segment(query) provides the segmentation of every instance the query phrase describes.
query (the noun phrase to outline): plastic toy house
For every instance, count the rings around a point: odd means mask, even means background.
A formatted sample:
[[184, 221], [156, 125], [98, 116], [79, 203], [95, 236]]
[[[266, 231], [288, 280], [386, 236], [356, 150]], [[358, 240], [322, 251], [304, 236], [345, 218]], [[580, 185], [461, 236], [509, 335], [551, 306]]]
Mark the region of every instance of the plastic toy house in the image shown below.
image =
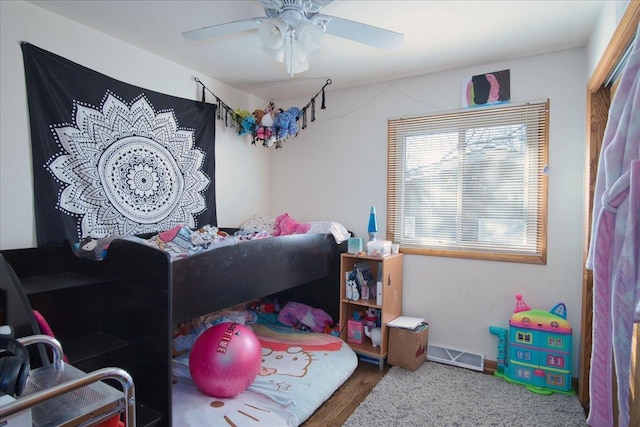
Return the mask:
[[550, 394], [554, 392], [573, 394], [571, 379], [572, 345], [572, 330], [569, 323], [566, 319], [566, 306], [562, 303], [556, 304], [550, 311], [538, 310], [529, 308], [520, 295], [516, 295], [516, 307], [509, 323], [509, 332], [504, 328], [492, 326], [488, 330], [498, 337], [498, 358], [496, 375], [501, 377], [508, 381], [524, 385], [531, 391], [542, 394]]

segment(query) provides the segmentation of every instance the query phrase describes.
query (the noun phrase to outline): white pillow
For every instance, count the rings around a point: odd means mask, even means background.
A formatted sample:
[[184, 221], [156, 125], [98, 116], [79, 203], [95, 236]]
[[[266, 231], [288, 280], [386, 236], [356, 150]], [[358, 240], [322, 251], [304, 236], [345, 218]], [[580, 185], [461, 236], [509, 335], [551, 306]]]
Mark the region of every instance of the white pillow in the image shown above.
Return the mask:
[[255, 215], [243, 223], [240, 227], [242, 230], [257, 231], [265, 230], [272, 234], [275, 224], [275, 218], [273, 218], [257, 215]]
[[351, 236], [347, 229], [341, 224], [337, 222], [331, 221], [321, 221], [317, 222], [308, 222], [311, 226], [308, 233], [324, 234], [333, 234], [337, 244], [339, 244], [346, 240]]

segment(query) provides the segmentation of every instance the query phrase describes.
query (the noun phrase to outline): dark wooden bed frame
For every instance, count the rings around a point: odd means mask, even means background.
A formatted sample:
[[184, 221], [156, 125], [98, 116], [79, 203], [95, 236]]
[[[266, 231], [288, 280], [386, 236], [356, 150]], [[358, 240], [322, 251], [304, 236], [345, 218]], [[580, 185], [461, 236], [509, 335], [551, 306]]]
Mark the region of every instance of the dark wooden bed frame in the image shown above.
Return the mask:
[[[128, 371], [136, 382], [137, 426], [171, 426], [171, 367], [173, 326], [183, 321], [265, 296], [276, 296], [280, 302], [297, 301], [325, 310], [336, 322], [339, 317], [339, 254], [346, 251], [346, 242], [338, 245], [331, 234], [306, 234], [274, 237], [243, 242], [172, 261], [167, 253], [129, 240], [113, 240], [103, 261], [95, 261], [76, 257], [68, 244], [52, 247], [5, 250], [1, 253], [19, 281], [14, 287], [27, 298], [16, 297], [9, 291], [7, 305], [23, 305], [28, 318], [33, 308], [43, 315], [62, 344], [70, 363], [86, 372], [105, 367], [116, 366]], [[34, 328], [17, 327], [18, 336], [24, 336]]]

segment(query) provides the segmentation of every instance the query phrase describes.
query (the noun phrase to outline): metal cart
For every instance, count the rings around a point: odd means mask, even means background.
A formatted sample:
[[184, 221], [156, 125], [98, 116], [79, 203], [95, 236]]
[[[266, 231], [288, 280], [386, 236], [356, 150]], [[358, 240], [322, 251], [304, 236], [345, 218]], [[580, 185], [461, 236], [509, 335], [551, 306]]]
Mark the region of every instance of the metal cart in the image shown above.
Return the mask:
[[[33, 335], [17, 339], [25, 346], [42, 343], [48, 346], [52, 353], [52, 364], [31, 370], [23, 394], [18, 398], [0, 407], [0, 425], [7, 421], [9, 426], [13, 426], [9, 417], [27, 416], [19, 420], [29, 419], [29, 412], [33, 427], [74, 426], [93, 426], [106, 421], [122, 413], [127, 427], [135, 427], [135, 393], [133, 379], [125, 370], [118, 368], [104, 368], [86, 373], [62, 361], [63, 350], [59, 341], [46, 335]], [[117, 380], [122, 387], [121, 391], [101, 380]], [[19, 427], [23, 427], [24, 421], [20, 421]]]

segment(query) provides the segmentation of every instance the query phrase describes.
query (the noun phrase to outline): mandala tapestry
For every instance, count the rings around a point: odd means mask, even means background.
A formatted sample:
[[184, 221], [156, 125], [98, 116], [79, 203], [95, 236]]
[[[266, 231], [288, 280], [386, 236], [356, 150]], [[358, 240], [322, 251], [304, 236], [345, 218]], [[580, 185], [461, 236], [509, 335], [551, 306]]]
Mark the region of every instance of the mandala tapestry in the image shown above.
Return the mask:
[[183, 223], [192, 228], [207, 224], [216, 225], [215, 172], [214, 146], [216, 105], [165, 95], [118, 81], [27, 43], [22, 43], [30, 120], [33, 167], [35, 215], [38, 246], [56, 245], [66, 241], [76, 242], [86, 236], [99, 237], [159, 232]]

